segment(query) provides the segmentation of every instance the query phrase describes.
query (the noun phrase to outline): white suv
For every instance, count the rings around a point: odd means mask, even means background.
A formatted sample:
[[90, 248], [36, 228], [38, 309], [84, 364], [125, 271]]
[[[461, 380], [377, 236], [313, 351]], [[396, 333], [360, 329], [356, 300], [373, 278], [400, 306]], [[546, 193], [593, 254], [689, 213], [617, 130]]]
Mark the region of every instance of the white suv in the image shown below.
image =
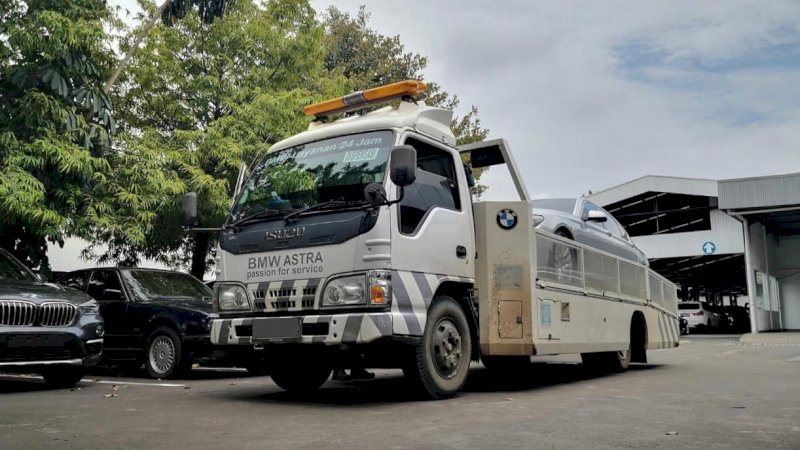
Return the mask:
[[710, 311], [704, 303], [700, 302], [681, 302], [678, 304], [679, 316], [687, 320], [689, 329], [691, 329], [705, 326], [709, 328], [719, 326], [720, 317], [718, 313]]

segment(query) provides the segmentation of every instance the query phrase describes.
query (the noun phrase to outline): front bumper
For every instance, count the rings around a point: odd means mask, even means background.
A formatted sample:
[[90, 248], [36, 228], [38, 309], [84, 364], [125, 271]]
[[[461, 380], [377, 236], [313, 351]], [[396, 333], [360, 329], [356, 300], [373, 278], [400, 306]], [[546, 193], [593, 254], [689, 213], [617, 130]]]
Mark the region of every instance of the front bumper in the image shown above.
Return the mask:
[[[216, 345], [253, 345], [275, 343], [292, 343], [333, 345], [346, 344], [364, 344], [393, 335], [392, 312], [365, 312], [363, 313], [353, 313], [307, 316], [262, 317], [223, 319], [214, 319], [211, 332], [211, 342]], [[274, 333], [266, 333], [262, 331], [282, 327], [286, 321], [296, 320], [299, 324], [299, 333], [287, 333], [284, 337]]]
[[57, 365], [66, 365], [90, 367], [96, 365], [101, 357], [104, 338], [97, 335], [98, 326], [103, 324], [97, 315], [84, 315], [74, 325], [65, 327], [43, 327], [39, 326], [21, 327], [0, 326], [0, 369], [6, 368], [13, 369], [28, 368]]

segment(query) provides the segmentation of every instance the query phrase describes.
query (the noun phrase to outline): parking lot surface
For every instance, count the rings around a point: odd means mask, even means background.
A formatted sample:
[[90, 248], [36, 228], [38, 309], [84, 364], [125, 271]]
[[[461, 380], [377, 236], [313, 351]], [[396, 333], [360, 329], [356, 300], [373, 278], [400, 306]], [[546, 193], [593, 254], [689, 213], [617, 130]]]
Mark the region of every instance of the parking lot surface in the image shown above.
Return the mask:
[[588, 374], [575, 355], [537, 359], [524, 380], [515, 382], [475, 366], [464, 393], [447, 401], [417, 401], [398, 371], [379, 371], [376, 380], [359, 382], [329, 382], [315, 395], [303, 398], [284, 393], [266, 377], [253, 377], [242, 371], [195, 370], [189, 379], [163, 381], [118, 377], [104, 371], [86, 378], [78, 390], [50, 390], [34, 377], [0, 376], [0, 450], [44, 448], [77, 449], [181, 448], [202, 449], [327, 448], [675, 448], [800, 448], [800, 345], [742, 345], [736, 336], [705, 335], [685, 337], [678, 349], [649, 352], [650, 364], [632, 366], [628, 373], [600, 376]]

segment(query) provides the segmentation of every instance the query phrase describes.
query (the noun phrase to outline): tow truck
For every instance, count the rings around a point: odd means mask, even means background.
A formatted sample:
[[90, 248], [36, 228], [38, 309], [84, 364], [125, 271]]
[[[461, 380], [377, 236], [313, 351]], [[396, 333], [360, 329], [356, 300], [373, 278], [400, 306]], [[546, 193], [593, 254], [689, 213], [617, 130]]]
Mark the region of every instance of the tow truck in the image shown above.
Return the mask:
[[[252, 346], [267, 365], [274, 382], [287, 391], [312, 391], [324, 385], [333, 369], [355, 365], [370, 368], [400, 368], [424, 397], [437, 399], [455, 396], [466, 382], [472, 361], [481, 361], [490, 370], [520, 373], [534, 355], [579, 353], [585, 365], [623, 372], [631, 362], [647, 362], [646, 350], [676, 347], [679, 340], [676, 286], [647, 267], [534, 228], [531, 201], [507, 141], [499, 139], [458, 147], [450, 126], [454, 112], [414, 100], [427, 89], [425, 82], [410, 80], [353, 93], [304, 108], [305, 113], [313, 118], [307, 130], [273, 145], [264, 157], [254, 163], [248, 177], [240, 173], [230, 214], [218, 237], [213, 305], [219, 316], [212, 324], [211, 339], [214, 344]], [[520, 199], [512, 201], [473, 201], [470, 189], [475, 183], [472, 168], [506, 165]], [[192, 192], [183, 199], [184, 223], [196, 223], [197, 197]], [[390, 103], [371, 112], [328, 120], [332, 116]]]

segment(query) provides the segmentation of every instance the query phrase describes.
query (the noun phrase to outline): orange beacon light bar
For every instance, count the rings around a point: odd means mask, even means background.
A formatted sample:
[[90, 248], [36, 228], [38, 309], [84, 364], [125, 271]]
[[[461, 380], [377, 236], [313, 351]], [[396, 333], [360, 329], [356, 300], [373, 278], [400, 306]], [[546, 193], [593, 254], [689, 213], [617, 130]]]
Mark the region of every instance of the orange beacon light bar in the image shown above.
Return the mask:
[[386, 103], [396, 99], [408, 96], [415, 96], [423, 92], [427, 89], [426, 83], [418, 80], [407, 80], [362, 91], [357, 91], [341, 97], [310, 105], [304, 108], [304, 113], [309, 116], [320, 117], [352, 110], [375, 104]]

